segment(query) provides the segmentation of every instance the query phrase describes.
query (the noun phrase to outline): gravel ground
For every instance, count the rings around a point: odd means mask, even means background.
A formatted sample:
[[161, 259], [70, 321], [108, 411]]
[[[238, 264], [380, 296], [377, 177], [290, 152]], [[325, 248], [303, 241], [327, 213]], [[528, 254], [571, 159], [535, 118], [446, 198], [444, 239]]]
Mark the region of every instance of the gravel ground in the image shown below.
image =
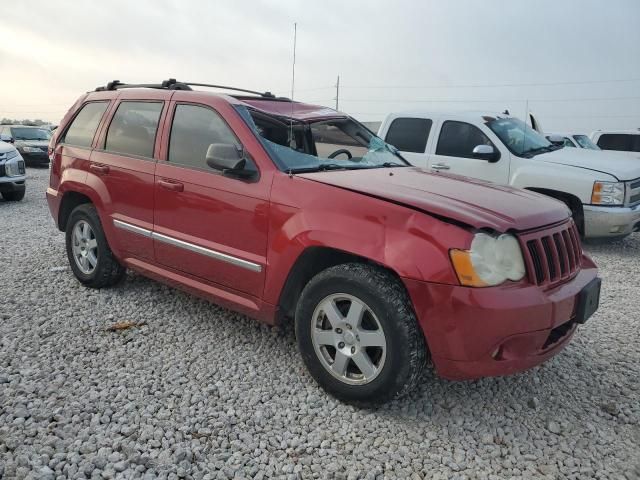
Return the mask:
[[[586, 247], [600, 266], [604, 282], [601, 308], [564, 352], [544, 365], [521, 375], [470, 382], [448, 382], [427, 373], [421, 388], [410, 397], [374, 410], [362, 410], [339, 403], [319, 389], [304, 369], [290, 328], [272, 328], [131, 273], [124, 283], [113, 289], [93, 292], [80, 286], [67, 266], [62, 234], [55, 229], [44, 199], [49, 170], [29, 169], [28, 194], [23, 202], [12, 204], [0, 201], [0, 255], [0, 478], [344, 478], [425, 478], [432, 479], [563, 478], [640, 479], [640, 339], [639, 328], [640, 270], [640, 234], [613, 244]], [[137, 328], [109, 332], [108, 327], [119, 321], [147, 322]]]

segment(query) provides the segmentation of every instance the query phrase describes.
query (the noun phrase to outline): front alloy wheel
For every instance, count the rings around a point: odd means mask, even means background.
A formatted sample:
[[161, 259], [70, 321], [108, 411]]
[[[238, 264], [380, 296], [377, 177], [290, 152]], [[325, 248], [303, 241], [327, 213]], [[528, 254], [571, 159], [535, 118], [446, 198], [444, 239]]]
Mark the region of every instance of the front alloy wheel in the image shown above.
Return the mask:
[[330, 267], [313, 277], [302, 291], [295, 313], [297, 341], [303, 360], [314, 379], [327, 391], [341, 400], [358, 404], [377, 404], [403, 396], [417, 384], [426, 362], [427, 351], [423, 334], [417, 322], [410, 299], [402, 283], [392, 272], [371, 264], [351, 263]]
[[361, 385], [369, 383], [377, 377], [384, 366], [386, 355], [386, 338], [380, 322], [369, 306], [362, 300], [352, 295], [340, 293], [328, 296], [319, 303], [312, 316], [312, 339], [315, 351], [323, 366], [328, 372], [342, 382], [353, 385]]

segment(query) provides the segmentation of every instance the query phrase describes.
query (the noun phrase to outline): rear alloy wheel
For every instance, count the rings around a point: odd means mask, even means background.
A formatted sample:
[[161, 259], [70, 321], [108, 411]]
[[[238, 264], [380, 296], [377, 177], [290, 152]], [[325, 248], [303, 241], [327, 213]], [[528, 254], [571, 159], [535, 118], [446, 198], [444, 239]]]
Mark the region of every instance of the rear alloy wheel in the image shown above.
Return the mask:
[[307, 368], [316, 381], [327, 391], [341, 400], [358, 404], [379, 404], [402, 396], [413, 389], [418, 382], [426, 362], [427, 350], [422, 332], [418, 325], [410, 300], [401, 282], [389, 272], [379, 267], [366, 264], [352, 263], [331, 267], [316, 275], [304, 288], [296, 309], [296, 335], [300, 351]]
[[77, 279], [86, 286], [93, 288], [100, 288], [115, 285], [124, 277], [126, 270], [115, 258], [109, 246], [100, 222], [99, 216], [93, 204], [82, 204], [75, 208], [71, 213], [66, 226], [66, 249], [71, 268]]
[[80, 271], [86, 275], [90, 275], [96, 268], [98, 261], [98, 251], [97, 240], [93, 230], [87, 221], [83, 220], [79, 220], [74, 226], [72, 232], [72, 240], [71, 238], [73, 258]]

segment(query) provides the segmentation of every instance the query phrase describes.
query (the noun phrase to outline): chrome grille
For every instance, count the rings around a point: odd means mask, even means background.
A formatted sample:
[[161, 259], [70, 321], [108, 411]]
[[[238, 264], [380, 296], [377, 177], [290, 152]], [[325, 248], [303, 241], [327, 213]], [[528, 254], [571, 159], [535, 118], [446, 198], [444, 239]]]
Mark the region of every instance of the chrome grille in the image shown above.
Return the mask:
[[631, 206], [636, 205], [634, 204], [640, 203], [640, 179], [636, 179], [625, 183], [627, 183], [627, 204]]
[[582, 249], [579, 234], [573, 220], [557, 226], [520, 235], [520, 240], [522, 244], [529, 279], [532, 283], [543, 286], [553, 286], [572, 278], [581, 268]]

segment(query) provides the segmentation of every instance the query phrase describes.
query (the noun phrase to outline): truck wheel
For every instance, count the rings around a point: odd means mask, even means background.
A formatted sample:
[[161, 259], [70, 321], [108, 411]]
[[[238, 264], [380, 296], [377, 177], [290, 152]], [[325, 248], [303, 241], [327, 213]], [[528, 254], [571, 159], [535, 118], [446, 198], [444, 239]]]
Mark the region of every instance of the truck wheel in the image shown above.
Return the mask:
[[22, 190], [7, 192], [3, 192], [2, 195], [3, 199], [7, 201], [20, 201], [24, 198], [26, 190], [27, 189], [22, 189]]
[[402, 396], [413, 389], [419, 380], [426, 362], [426, 348], [423, 335], [418, 325], [409, 297], [400, 282], [393, 276], [381, 268], [364, 264], [344, 264], [328, 268], [314, 277], [305, 287], [298, 302], [295, 317], [296, 335], [300, 352], [309, 371], [316, 381], [329, 393], [344, 401], [362, 404], [379, 404]]
[[96, 288], [101, 288], [115, 285], [124, 277], [126, 270], [115, 258], [108, 244], [102, 228], [98, 214], [93, 204], [83, 204], [76, 207], [71, 213], [66, 228], [66, 249], [71, 268], [77, 279], [87, 287]]

